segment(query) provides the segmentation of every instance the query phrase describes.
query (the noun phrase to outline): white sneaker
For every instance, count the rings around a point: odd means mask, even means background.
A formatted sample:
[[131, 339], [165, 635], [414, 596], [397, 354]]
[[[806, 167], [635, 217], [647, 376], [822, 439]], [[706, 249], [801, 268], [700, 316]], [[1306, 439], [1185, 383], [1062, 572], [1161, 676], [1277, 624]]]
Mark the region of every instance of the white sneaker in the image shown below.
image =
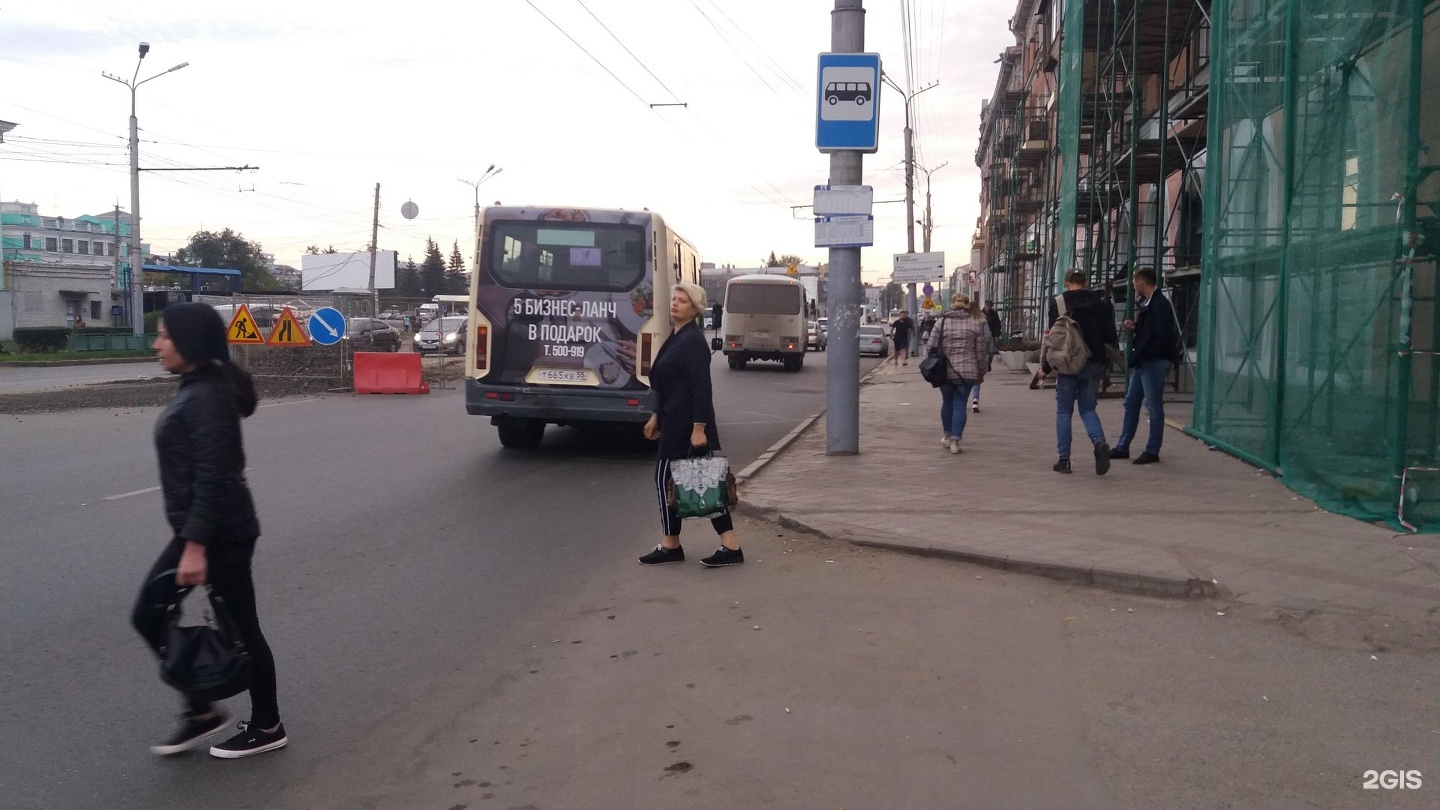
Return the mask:
[[959, 454], [962, 452], [960, 446], [960, 440], [952, 440], [949, 444], [949, 452], [952, 454]]
[[978, 400], [977, 400], [972, 403], [972, 413], [980, 413], [980, 404]]
[[947, 434], [942, 434], [942, 448], [948, 449], [951, 444], [951, 437]]

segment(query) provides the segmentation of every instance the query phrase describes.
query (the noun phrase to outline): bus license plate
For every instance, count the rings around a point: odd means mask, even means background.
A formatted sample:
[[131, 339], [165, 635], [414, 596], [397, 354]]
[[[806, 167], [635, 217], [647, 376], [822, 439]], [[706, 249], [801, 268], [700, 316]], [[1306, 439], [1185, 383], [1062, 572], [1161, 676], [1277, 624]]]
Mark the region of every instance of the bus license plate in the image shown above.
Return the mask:
[[532, 371], [526, 382], [539, 383], [556, 383], [576, 385], [597, 385], [598, 381], [589, 369], [567, 369], [539, 368]]

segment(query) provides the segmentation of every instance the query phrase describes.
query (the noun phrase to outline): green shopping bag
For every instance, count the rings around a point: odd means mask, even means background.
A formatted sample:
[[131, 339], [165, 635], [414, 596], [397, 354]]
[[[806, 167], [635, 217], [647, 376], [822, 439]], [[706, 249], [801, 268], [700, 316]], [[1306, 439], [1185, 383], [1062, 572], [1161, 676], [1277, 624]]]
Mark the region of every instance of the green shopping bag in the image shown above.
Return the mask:
[[734, 478], [729, 469], [728, 459], [722, 456], [708, 455], [670, 461], [666, 485], [666, 491], [668, 504], [677, 509], [680, 518], [687, 519], [712, 517], [723, 512], [729, 507], [739, 502]]

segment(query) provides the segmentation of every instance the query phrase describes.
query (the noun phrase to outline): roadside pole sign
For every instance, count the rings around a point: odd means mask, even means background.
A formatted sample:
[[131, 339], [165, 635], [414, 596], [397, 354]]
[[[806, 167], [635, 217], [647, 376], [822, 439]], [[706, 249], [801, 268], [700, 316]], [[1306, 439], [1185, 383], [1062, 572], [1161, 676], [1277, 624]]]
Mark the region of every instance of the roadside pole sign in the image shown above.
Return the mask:
[[874, 154], [878, 149], [881, 66], [880, 55], [876, 53], [821, 53], [818, 61], [816, 147], [822, 153], [852, 151]]
[[309, 319], [309, 336], [315, 343], [328, 346], [339, 342], [345, 336], [346, 326], [344, 316], [337, 310], [331, 307], [324, 307], [317, 310]]
[[911, 253], [895, 254], [891, 282], [903, 284], [944, 281], [944, 252], [932, 252], [930, 253]]
[[266, 341], [261, 335], [246, 304], [241, 304], [233, 316], [227, 329], [227, 339], [230, 344], [248, 344], [263, 345]]
[[310, 341], [290, 308], [285, 306], [279, 319], [272, 329], [266, 342], [267, 346], [277, 346], [302, 347], [310, 345]]

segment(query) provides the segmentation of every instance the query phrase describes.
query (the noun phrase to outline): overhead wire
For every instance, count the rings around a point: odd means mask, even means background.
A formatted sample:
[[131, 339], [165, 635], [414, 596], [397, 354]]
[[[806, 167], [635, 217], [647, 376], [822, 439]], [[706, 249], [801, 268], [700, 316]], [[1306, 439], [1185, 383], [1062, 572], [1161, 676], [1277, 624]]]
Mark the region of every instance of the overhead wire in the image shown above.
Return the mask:
[[666, 85], [619, 37], [581, 0], [576, 0], [577, 4], [583, 9], [607, 32], [634, 61], [638, 64], [676, 101], [680, 101], [680, 97]]
[[737, 31], [749, 41], [764, 62], [768, 62], [773, 72], [803, 94], [808, 94], [808, 89], [781, 66], [770, 56], [768, 50], [759, 45], [749, 34], [744, 27], [735, 22], [724, 10], [716, 0], [707, 0]]

